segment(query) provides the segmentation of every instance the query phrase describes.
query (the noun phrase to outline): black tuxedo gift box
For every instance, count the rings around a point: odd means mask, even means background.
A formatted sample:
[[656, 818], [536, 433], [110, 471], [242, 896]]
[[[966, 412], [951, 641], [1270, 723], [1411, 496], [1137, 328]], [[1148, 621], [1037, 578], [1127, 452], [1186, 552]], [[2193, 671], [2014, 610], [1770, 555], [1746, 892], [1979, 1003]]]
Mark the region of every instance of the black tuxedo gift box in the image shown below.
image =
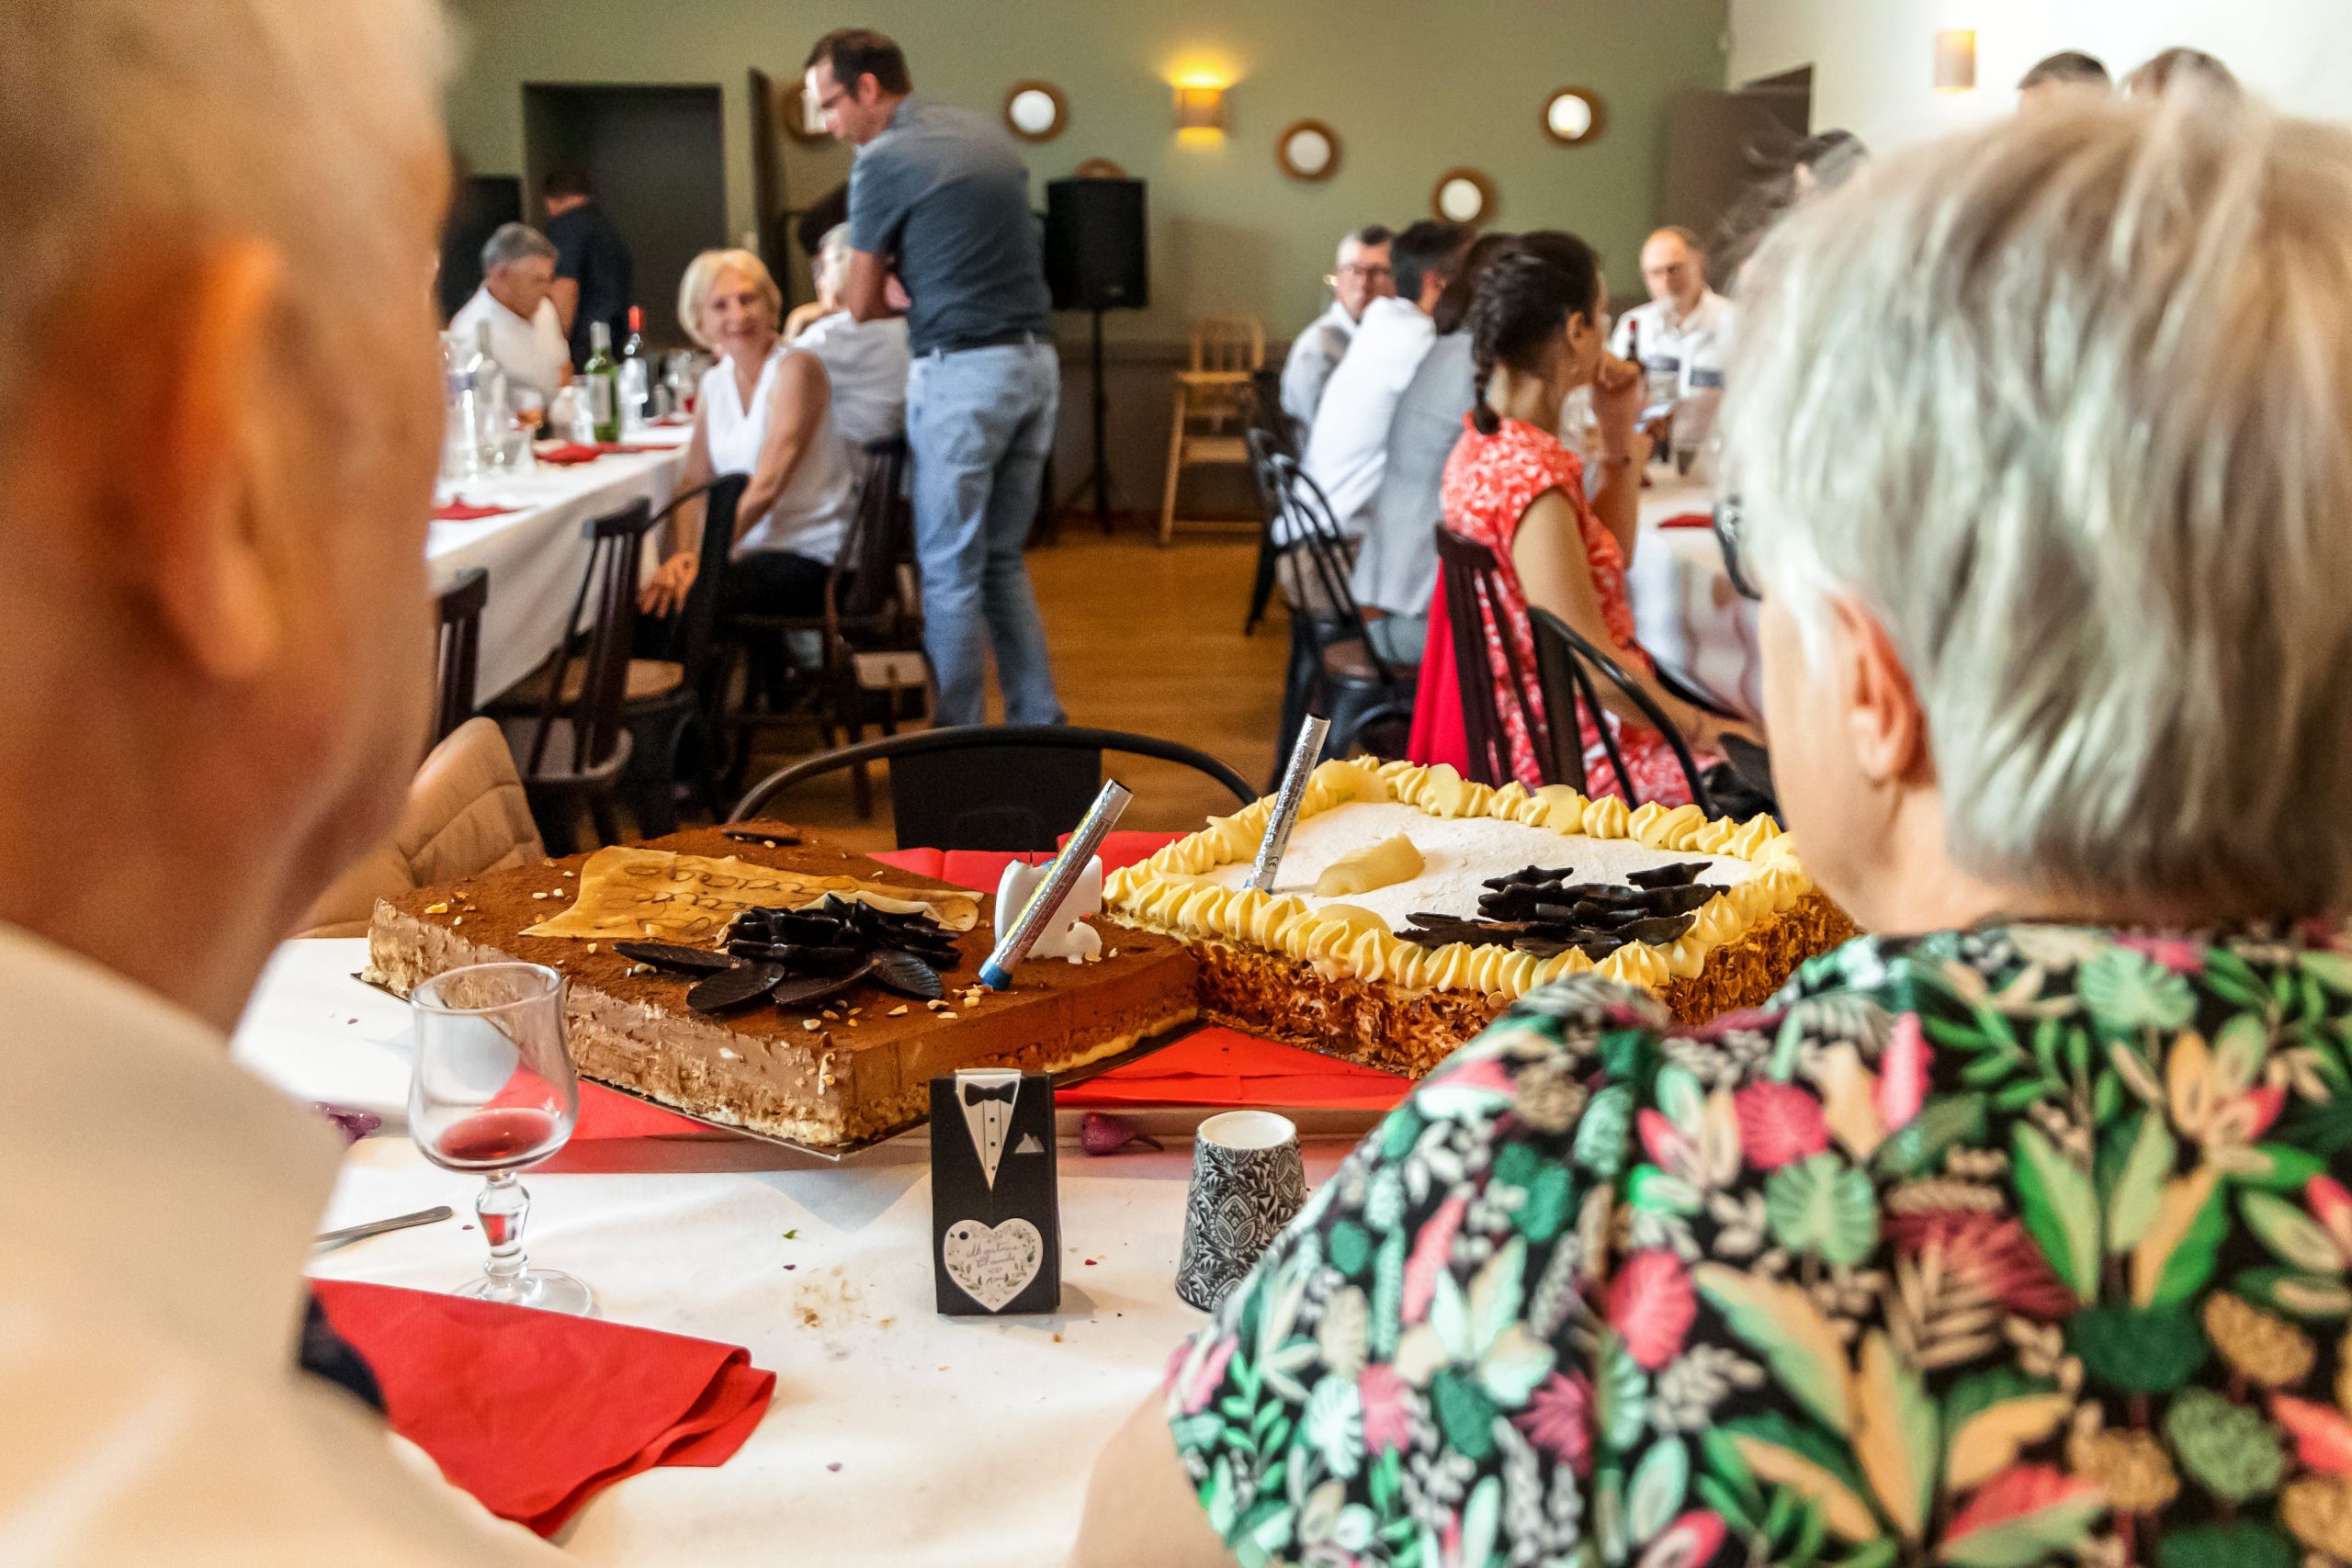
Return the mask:
[[1058, 1208], [1053, 1092], [1049, 1075], [980, 1068], [933, 1078], [931, 1123], [934, 1268], [938, 1312], [951, 1315], [1002, 1315], [1056, 1311], [1060, 1301]]

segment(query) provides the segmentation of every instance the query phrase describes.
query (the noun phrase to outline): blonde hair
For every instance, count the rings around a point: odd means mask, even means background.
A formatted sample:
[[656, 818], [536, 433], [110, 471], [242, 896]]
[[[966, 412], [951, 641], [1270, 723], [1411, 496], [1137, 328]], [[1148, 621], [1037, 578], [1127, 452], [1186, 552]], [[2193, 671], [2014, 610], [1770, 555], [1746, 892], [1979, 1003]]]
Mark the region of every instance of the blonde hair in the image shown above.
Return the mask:
[[276, 350], [339, 400], [351, 380], [338, 344], [349, 299], [403, 276], [426, 288], [426, 265], [411, 235], [383, 215], [421, 204], [421, 179], [440, 177], [441, 92], [450, 56], [439, 6], [427, 0], [379, 0], [365, 6], [321, 6], [314, 0], [217, 0], [199, 6], [160, 0], [74, 0], [0, 7], [0, 419], [22, 398], [25, 357], [73, 276], [121, 235], [251, 236], [274, 245], [297, 273], [322, 286], [289, 292]]
[[1817, 662], [1833, 594], [1866, 607], [1891, 636], [1926, 714], [1955, 863], [1973, 874], [2232, 914], [2299, 915], [2345, 908], [2352, 877], [2352, 131], [2201, 96], [2193, 106], [2085, 102], [1888, 159], [1794, 215], [1768, 241], [1744, 280], [1742, 328], [1724, 414], [1726, 463], [1761, 576], [1796, 615]]
[[682, 328], [695, 344], [707, 349], [710, 345], [700, 321], [719, 275], [728, 270], [739, 271], [750, 279], [767, 305], [771, 325], [780, 324], [783, 315], [783, 294], [759, 255], [745, 249], [713, 249], [700, 253], [690, 262], [682, 277], [677, 309]]

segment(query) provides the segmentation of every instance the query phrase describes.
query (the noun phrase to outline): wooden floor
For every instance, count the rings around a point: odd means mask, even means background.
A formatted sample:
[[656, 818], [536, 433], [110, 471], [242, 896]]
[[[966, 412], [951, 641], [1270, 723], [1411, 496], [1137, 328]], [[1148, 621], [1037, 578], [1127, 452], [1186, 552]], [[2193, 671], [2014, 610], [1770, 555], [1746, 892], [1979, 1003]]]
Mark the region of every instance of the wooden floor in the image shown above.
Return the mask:
[[[1256, 552], [1253, 540], [1182, 536], [1166, 549], [1131, 534], [1109, 537], [1080, 525], [1063, 528], [1059, 543], [1034, 549], [1028, 557], [1064, 705], [1072, 723], [1137, 731], [1189, 743], [1226, 761], [1254, 785], [1261, 785], [1272, 770], [1288, 629], [1277, 606], [1251, 637], [1241, 635]], [[1105, 768], [1135, 792], [1123, 828], [1184, 830], [1236, 807], [1230, 794], [1201, 775], [1158, 762], [1110, 757]], [[860, 821], [845, 775], [808, 785], [773, 806], [771, 813], [864, 851], [893, 846], [887, 787], [879, 788], [873, 818]], [[763, 759], [753, 776], [790, 759], [780, 753]]]

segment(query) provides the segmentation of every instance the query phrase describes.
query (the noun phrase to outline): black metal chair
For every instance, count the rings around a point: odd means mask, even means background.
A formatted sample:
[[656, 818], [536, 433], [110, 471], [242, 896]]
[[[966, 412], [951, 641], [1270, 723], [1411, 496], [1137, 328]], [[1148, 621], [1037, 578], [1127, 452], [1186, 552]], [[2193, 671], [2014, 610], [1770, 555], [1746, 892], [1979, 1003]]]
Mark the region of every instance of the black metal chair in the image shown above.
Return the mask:
[[[775, 728], [814, 723], [824, 748], [860, 742], [869, 723], [891, 736], [901, 722], [928, 709], [929, 671], [922, 653], [919, 610], [904, 563], [911, 558], [911, 518], [903, 491], [908, 455], [906, 440], [896, 438], [865, 446], [858, 506], [824, 584], [821, 609], [814, 616], [741, 613], [726, 618], [723, 635], [736, 648], [781, 649], [794, 633], [816, 637], [822, 649], [807, 711], [790, 711], [772, 682], [763, 681], [754, 657], [742, 704], [733, 716], [730, 777], [740, 784], [761, 736]], [[871, 814], [870, 775], [861, 765], [854, 776], [859, 815]], [[917, 676], [911, 684], [898, 677], [910, 664]], [[914, 696], [916, 709], [908, 711], [904, 698]]]
[[1541, 768], [1547, 765], [1550, 742], [1542, 707], [1530, 695], [1535, 691], [1532, 671], [1519, 668], [1507, 637], [1503, 639], [1504, 656], [1513, 665], [1498, 673], [1485, 628], [1491, 615], [1499, 626], [1503, 595], [1498, 564], [1487, 545], [1442, 525], [1435, 532], [1442, 590], [1445, 594], [1468, 757], [1468, 775], [1476, 782], [1498, 786], [1515, 778], [1509, 739], [1496, 694], [1499, 683], [1514, 694]]
[[[1266, 451], [1261, 457], [1265, 482], [1280, 499], [1284, 557], [1290, 563], [1298, 603], [1291, 604], [1292, 642], [1276, 754], [1284, 759], [1307, 712], [1320, 711], [1331, 719], [1326, 754], [1343, 757], [1357, 743], [1387, 755], [1399, 754], [1409, 728], [1418, 670], [1386, 660], [1371, 643], [1368, 622], [1351, 588], [1351, 556], [1324, 493], [1294, 457]], [[1258, 456], [1257, 435], [1252, 432], [1253, 457]]]
[[1020, 852], [1049, 851], [1080, 821], [1102, 787], [1103, 752], [1118, 752], [1177, 763], [1212, 779], [1246, 805], [1256, 794], [1238, 773], [1215, 757], [1182, 743], [1121, 731], [1080, 727], [980, 725], [932, 729], [880, 738], [802, 760], [768, 775], [739, 800], [729, 820], [741, 821], [759, 815], [775, 797], [812, 778], [880, 761], [889, 763], [894, 830], [898, 843], [949, 849]]
[[582, 531], [592, 546], [588, 562], [547, 679], [540, 683], [536, 713], [509, 715], [501, 720], [544, 840], [553, 854], [571, 853], [576, 841], [576, 812], [584, 806], [604, 842], [620, 838], [616, 802], [623, 775], [633, 754], [632, 738], [621, 716], [637, 626], [640, 560], [652, 513], [642, 499], [621, 511], [586, 523]]
[[459, 574], [437, 597], [437, 699], [433, 739], [435, 745], [472, 716], [476, 706], [481, 622], [488, 599], [488, 573], [485, 568], [471, 568]]
[[1643, 804], [1629, 774], [1615, 729], [1609, 724], [1594, 677], [1596, 671], [1616, 688], [1668, 741], [1685, 777], [1691, 800], [1711, 817], [1717, 814], [1709, 788], [1684, 738], [1660, 705], [1613, 657], [1545, 609], [1530, 606], [1529, 616], [1535, 647], [1538, 683], [1549, 718], [1555, 782], [1570, 783], [1582, 793], [1589, 793], [1580, 742], [1583, 720], [1589, 717], [1599, 736], [1623, 799], [1630, 807]]
[[1267, 367], [1253, 373], [1248, 400], [1245, 436], [1250, 457], [1250, 474], [1260, 500], [1262, 522], [1250, 606], [1245, 622], [1245, 637], [1254, 633], [1271, 602], [1276, 583], [1276, 562], [1281, 551], [1275, 536], [1282, 504], [1278, 490], [1269, 485], [1264, 468], [1265, 458], [1277, 453], [1295, 459], [1302, 456], [1292, 423], [1280, 402], [1280, 370]]

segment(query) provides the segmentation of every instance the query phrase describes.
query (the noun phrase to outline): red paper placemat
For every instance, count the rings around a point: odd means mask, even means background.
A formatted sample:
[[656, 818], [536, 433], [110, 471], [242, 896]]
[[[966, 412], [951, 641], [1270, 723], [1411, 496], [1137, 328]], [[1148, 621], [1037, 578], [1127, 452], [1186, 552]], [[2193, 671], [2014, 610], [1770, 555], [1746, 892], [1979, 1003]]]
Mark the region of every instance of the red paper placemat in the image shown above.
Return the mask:
[[1714, 524], [1711, 513], [1693, 513], [1674, 515], [1660, 521], [1656, 526], [1662, 529], [1711, 529]]
[[1113, 1110], [1151, 1105], [1224, 1107], [1268, 1106], [1384, 1111], [1393, 1109], [1412, 1087], [1408, 1078], [1212, 1025], [1126, 1066], [1057, 1091], [1058, 1107]]
[[512, 513], [519, 509], [514, 507], [492, 505], [479, 505], [454, 501], [435, 507], [431, 514], [434, 521], [471, 521]]
[[739, 1450], [766, 1413], [776, 1374], [752, 1367], [745, 1348], [651, 1330], [424, 1292], [342, 1280], [315, 1280], [313, 1290], [332, 1326], [366, 1359], [383, 1393], [390, 1427], [429, 1453], [447, 1478], [499, 1516], [551, 1536], [597, 1491], [659, 1464], [717, 1467]]

